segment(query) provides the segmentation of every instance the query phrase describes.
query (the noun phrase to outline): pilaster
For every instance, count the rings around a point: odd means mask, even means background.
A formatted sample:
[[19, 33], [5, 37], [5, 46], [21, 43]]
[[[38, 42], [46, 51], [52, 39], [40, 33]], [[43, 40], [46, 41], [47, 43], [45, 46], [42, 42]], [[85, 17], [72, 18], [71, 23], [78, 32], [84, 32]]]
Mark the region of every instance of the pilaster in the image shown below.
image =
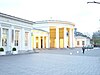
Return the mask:
[[34, 34], [34, 49], [36, 49], [36, 36]]
[[66, 27], [64, 27], [64, 48], [67, 48], [67, 34]]
[[22, 50], [25, 50], [25, 31], [23, 27], [21, 33], [21, 39], [20, 37], [22, 48], [21, 46]]
[[71, 49], [72, 47], [72, 41], [73, 43], [72, 38], [72, 29], [70, 27], [69, 32], [69, 43]]
[[38, 39], [39, 38], [38, 42], [39, 40], [38, 47], [41, 48], [41, 37], [39, 35]]
[[56, 27], [56, 48], [59, 48], [59, 29], [60, 28]]
[[44, 47], [44, 35], [42, 39], [43, 39], [43, 49]]

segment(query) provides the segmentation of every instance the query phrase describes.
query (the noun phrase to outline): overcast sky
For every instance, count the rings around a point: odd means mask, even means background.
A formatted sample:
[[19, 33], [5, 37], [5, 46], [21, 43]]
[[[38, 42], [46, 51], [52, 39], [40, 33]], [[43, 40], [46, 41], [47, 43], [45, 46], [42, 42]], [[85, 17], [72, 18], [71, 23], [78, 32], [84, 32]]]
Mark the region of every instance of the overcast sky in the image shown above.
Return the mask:
[[[52, 16], [52, 20], [61, 20], [73, 22], [76, 26], [78, 30], [79, 31], [83, 33], [91, 33], [97, 30], [98, 28], [99, 30], [100, 24], [100, 20], [99, 22], [100, 16], [100, 4], [87, 4], [88, 1], [92, 1], [94, 0], [0, 0], [0, 12], [14, 16], [22, 18], [33, 21], [50, 20]], [[99, 1], [100, 3], [100, 0], [95, 0], [95, 1]]]

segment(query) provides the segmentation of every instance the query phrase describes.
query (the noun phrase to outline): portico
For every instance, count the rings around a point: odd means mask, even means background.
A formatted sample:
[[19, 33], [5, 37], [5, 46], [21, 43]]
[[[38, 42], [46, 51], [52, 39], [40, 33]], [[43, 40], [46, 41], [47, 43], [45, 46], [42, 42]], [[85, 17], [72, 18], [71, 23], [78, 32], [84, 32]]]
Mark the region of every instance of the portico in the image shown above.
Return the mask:
[[47, 32], [43, 30], [37, 29], [33, 29], [32, 34], [33, 32], [32, 39], [32, 48], [35, 49], [48, 48], [48, 43], [49, 45], [48, 40], [49, 40], [48, 35], [49, 35], [48, 32]]
[[73, 47], [74, 42], [74, 38], [73, 29], [72, 28], [62, 27], [50, 27], [50, 48], [62, 48]]
[[75, 47], [74, 44], [74, 27], [75, 25], [73, 23], [65, 21], [51, 20], [47, 20], [45, 21], [39, 21], [35, 22], [35, 25], [34, 23], [33, 27], [41, 29], [46, 31], [50, 34], [48, 36], [49, 40], [48, 43], [49, 41], [48, 48], [64, 48], [71, 47], [69, 48]]

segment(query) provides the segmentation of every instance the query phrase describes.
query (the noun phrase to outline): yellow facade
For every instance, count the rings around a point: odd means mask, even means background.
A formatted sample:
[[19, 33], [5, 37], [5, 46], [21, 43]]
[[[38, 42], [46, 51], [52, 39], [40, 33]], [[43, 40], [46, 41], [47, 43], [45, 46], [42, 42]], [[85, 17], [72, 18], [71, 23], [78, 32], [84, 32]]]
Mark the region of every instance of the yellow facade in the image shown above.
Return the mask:
[[44, 48], [46, 48], [46, 35], [44, 38]]
[[59, 28], [59, 48], [64, 48], [64, 28]]
[[[50, 48], [57, 48], [56, 45], [58, 43], [59, 43], [59, 48], [64, 48], [64, 37], [65, 35], [66, 36], [65, 40], [66, 38], [66, 42], [65, 42], [67, 45], [67, 47], [70, 47], [72, 42], [73, 42], [74, 42], [74, 40], [73, 36], [69, 36], [72, 35], [70, 31], [74, 32], [73, 31], [73, 29], [71, 28], [66, 28], [65, 30], [67, 31], [68, 35], [67, 37], [67, 34], [64, 35], [64, 27], [58, 28], [58, 31], [60, 32], [56, 32], [56, 27], [50, 27]], [[57, 40], [56, 33], [60, 33], [59, 34], [58, 38], [59, 36], [59, 40]], [[73, 39], [71, 43], [71, 41], [69, 40]], [[70, 38], [71, 37], [73, 38]], [[57, 41], [58, 41], [59, 42], [57, 42]]]
[[32, 41], [32, 48], [38, 48], [38, 49], [42, 48], [46, 48], [46, 40], [47, 36], [45, 36], [49, 34], [48, 33], [44, 31], [38, 30], [33, 30]]
[[36, 38], [36, 48], [39, 48], [38, 44], [39, 46], [39, 40], [37, 36]]
[[50, 48], [55, 48], [56, 46], [56, 28], [51, 27], [50, 30]]

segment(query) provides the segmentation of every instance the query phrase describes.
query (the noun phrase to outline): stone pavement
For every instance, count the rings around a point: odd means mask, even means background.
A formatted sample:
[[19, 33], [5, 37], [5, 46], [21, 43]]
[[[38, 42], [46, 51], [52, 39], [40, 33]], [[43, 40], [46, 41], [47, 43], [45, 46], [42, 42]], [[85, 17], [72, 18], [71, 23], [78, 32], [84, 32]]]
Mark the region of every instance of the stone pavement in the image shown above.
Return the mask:
[[82, 56], [94, 56], [92, 57], [96, 56], [94, 57], [98, 56], [96, 57], [100, 56], [100, 48], [89, 49], [85, 49], [85, 53], [83, 55], [82, 50], [82, 48], [74, 48], [72, 49], [53, 49], [49, 50], [51, 49], [47, 50], [38, 50], [38, 52], [42, 53], [55, 54], [60, 54], [69, 55], [73, 55], [77, 56], [75, 55]]
[[[84, 55], [81, 55], [82, 54], [81, 52], [80, 55], [79, 55], [75, 55], [73, 52], [74, 55], [70, 55], [64, 54], [62, 54], [66, 52], [58, 53], [43, 53], [39, 52], [41, 53], [31, 54], [21, 55], [5, 56], [0, 56], [0, 75], [100, 75], [100, 56], [91, 55], [87, 56], [86, 54], [86, 57], [84, 53]], [[86, 51], [91, 53], [92, 52], [97, 50], [90, 50], [92, 51]], [[100, 52], [99, 51], [99, 50], [96, 51]], [[62, 51], [64, 51], [63, 49]], [[78, 54], [79, 54], [79, 53], [76, 53]]]

